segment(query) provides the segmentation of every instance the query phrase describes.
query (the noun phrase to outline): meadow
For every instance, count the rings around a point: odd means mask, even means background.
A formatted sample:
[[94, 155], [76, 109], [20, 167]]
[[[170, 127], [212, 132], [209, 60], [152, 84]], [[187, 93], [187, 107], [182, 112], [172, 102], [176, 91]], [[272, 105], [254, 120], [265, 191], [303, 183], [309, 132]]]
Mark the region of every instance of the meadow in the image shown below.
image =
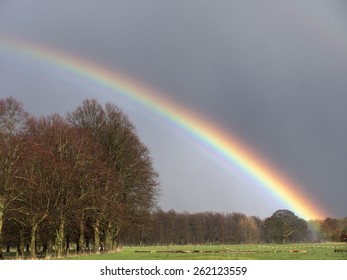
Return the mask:
[[124, 247], [117, 252], [109, 253], [103, 253], [91, 255], [86, 255], [70, 256], [66, 259], [91, 260], [347, 260], [347, 243], [301, 243], [299, 244], [256, 244], [234, 245], [211, 245], [161, 246]]

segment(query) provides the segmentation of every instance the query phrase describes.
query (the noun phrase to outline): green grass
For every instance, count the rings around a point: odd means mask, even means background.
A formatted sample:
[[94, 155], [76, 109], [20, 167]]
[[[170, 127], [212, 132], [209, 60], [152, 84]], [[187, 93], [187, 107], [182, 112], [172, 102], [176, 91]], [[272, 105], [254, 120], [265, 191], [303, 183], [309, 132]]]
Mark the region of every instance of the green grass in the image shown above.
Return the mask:
[[[317, 244], [307, 243], [305, 244], [285, 244], [281, 245], [277, 244], [227, 245], [175, 246], [161, 246], [123, 247], [119, 252], [68, 257], [68, 259], [89, 260], [233, 260], [237, 259], [244, 260], [347, 260], [347, 243], [321, 243]], [[169, 251], [179, 251], [177, 250], [192, 251], [190, 252], [181, 252], [177, 253]], [[334, 250], [346, 250], [345, 252], [335, 252]]]

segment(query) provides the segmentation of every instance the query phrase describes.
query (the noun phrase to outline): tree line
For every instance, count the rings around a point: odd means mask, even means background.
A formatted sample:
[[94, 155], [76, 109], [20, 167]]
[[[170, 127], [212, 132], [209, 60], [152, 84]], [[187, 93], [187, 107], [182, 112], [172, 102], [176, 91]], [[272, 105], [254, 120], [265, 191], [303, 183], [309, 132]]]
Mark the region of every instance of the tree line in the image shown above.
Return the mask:
[[122, 232], [120, 237], [124, 245], [175, 245], [228, 244], [245, 244], [276, 243], [280, 244], [287, 243], [312, 242], [346, 242], [345, 237], [347, 233], [347, 217], [343, 219], [327, 218], [323, 220], [316, 220], [306, 221], [298, 217], [290, 210], [282, 209], [275, 211], [270, 217], [263, 219], [256, 216], [248, 216], [242, 213], [221, 213], [209, 212], [191, 213], [187, 212], [179, 213], [173, 210], [165, 211], [158, 209], [149, 216], [148, 224], [140, 229], [134, 229], [130, 227]]
[[32, 258], [36, 256], [38, 244], [43, 252], [53, 251], [58, 258], [63, 255], [70, 242], [77, 244], [77, 252], [91, 247], [95, 252], [102, 239], [111, 250], [118, 245], [120, 230], [130, 226], [134, 228], [142, 227], [147, 221], [147, 217], [156, 204], [159, 186], [157, 173], [153, 168], [148, 148], [142, 143], [136, 133], [135, 128], [124, 113], [113, 104], [100, 105], [96, 100], [86, 100], [72, 112], [68, 113], [65, 117], [56, 114], [40, 117], [31, 116], [23, 108], [22, 104], [13, 98], [0, 99], [0, 257], [3, 256], [3, 246], [16, 246], [18, 256], [29, 250]]
[[[124, 232], [123, 241], [126, 244], [172, 245], [173, 244], [183, 245], [192, 244], [251, 244], [269, 242], [302, 242], [307, 241], [309, 237], [309, 232], [305, 221], [302, 222], [304, 228], [299, 228], [296, 224], [299, 219], [291, 211], [285, 210], [279, 210], [274, 214], [275, 216], [265, 219], [254, 216], [250, 216], [240, 213], [216, 213], [212, 212], [190, 213], [186, 212], [182, 213], [178, 213], [172, 210], [166, 212], [160, 209], [150, 215], [150, 226], [142, 231], [132, 232]], [[284, 238], [279, 231], [280, 223], [287, 224], [291, 229], [294, 225], [296, 229], [295, 234], [289, 235]], [[274, 217], [279, 215], [279, 213], [285, 213], [286, 217], [278, 221]], [[288, 217], [292, 218], [292, 221], [288, 222]]]

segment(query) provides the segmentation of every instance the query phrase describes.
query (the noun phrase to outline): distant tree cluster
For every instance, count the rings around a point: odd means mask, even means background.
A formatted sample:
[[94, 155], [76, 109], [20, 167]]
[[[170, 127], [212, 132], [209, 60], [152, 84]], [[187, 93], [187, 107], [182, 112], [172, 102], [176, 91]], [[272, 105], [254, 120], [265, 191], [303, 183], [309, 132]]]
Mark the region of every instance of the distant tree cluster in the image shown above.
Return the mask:
[[140, 231], [133, 232], [131, 231], [125, 232], [122, 241], [126, 244], [144, 244], [163, 245], [178, 244], [182, 245], [189, 244], [234, 244], [263, 243], [265, 242], [274, 243], [305, 242], [310, 240], [311, 235], [306, 222], [298, 217], [292, 212], [288, 210], [278, 210], [270, 217], [264, 220], [254, 216], [247, 216], [241, 213], [230, 213], [226, 214], [209, 212], [197, 213], [178, 213], [173, 210], [167, 211], [158, 210], [150, 216], [150, 226]]
[[342, 242], [347, 242], [347, 216], [343, 219], [339, 219], [328, 217], [325, 220], [320, 223], [320, 226], [321, 238], [323, 241]]
[[3, 254], [3, 245], [16, 247], [18, 256], [29, 250], [34, 258], [38, 247], [43, 252], [54, 252], [58, 257], [64, 254], [71, 241], [75, 243], [78, 251], [88, 249], [97, 250], [100, 244], [113, 250], [119, 241], [119, 236], [124, 228], [142, 228], [147, 222], [149, 214], [156, 203], [158, 188], [157, 174], [153, 168], [148, 148], [139, 140], [133, 125], [119, 108], [108, 102], [104, 107], [94, 100], [86, 100], [74, 111], [63, 117], [57, 114], [37, 118], [28, 114], [23, 108], [21, 103], [10, 97], [0, 101], [0, 258]]

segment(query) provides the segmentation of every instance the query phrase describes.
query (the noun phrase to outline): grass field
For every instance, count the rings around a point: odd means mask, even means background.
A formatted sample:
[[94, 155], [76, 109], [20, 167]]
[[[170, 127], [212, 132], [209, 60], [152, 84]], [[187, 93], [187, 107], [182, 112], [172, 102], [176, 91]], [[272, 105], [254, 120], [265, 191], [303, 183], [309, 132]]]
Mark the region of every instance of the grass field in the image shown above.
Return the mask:
[[237, 259], [244, 260], [347, 260], [347, 243], [322, 243], [316, 244], [308, 243], [306, 244], [282, 244], [284, 245], [272, 244], [240, 245], [225, 245], [177, 246], [160, 246], [138, 247], [123, 247], [119, 252], [111, 253], [105, 253], [93, 255], [88, 255], [69, 257], [67, 259], [92, 260], [233, 260]]

